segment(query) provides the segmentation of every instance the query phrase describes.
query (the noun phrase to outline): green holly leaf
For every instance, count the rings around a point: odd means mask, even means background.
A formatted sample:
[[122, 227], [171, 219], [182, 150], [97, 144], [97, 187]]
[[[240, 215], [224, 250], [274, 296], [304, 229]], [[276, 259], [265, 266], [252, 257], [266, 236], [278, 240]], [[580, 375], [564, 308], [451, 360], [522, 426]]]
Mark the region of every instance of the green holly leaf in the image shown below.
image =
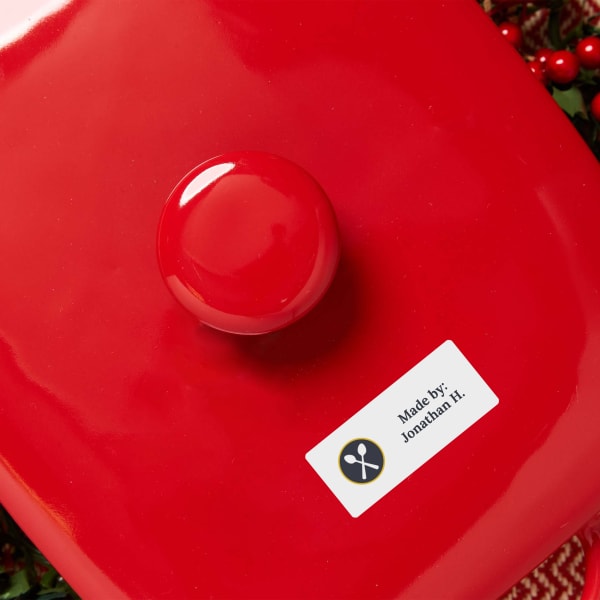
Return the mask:
[[10, 586], [7, 591], [0, 595], [0, 600], [10, 600], [16, 598], [30, 590], [31, 586], [27, 578], [26, 569], [22, 569], [10, 576]]
[[596, 70], [590, 69], [581, 68], [578, 77], [579, 81], [584, 84], [596, 85], [597, 83]]
[[61, 590], [54, 590], [50, 591], [47, 591], [43, 593], [38, 594], [37, 600], [69, 600], [74, 597], [68, 595], [68, 592]]
[[55, 582], [58, 577], [57, 572], [53, 568], [49, 568], [40, 578], [40, 585], [43, 590], [49, 589], [53, 587]]
[[557, 88], [553, 88], [552, 95], [554, 99], [563, 110], [571, 117], [573, 117], [578, 114], [582, 115], [586, 119], [588, 118], [584, 100], [580, 90], [576, 87], [572, 87], [566, 90], [561, 90]]

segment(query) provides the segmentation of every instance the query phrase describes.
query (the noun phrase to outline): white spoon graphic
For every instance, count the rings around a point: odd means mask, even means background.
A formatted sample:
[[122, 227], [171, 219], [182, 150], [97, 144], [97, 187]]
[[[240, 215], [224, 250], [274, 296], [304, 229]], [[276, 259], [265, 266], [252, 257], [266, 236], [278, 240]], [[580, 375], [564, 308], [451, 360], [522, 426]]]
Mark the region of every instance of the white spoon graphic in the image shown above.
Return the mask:
[[367, 451], [366, 447], [364, 443], [360, 443], [358, 446], [357, 451], [361, 458], [362, 472], [362, 479], [366, 481], [366, 473], [364, 456], [366, 455], [366, 451]]
[[[366, 453], [366, 449], [363, 444], [360, 444], [358, 449], [361, 460], [357, 459], [354, 455], [344, 455], [344, 460], [349, 464], [361, 463], [362, 469], [362, 479], [366, 481], [366, 473], [365, 466], [371, 468], [375, 470], [379, 470], [379, 465], [374, 464], [364, 461], [364, 456]], [[364, 452], [361, 453], [360, 445], [364, 447]]]
[[[363, 464], [362, 461], [358, 460], [354, 455], [344, 455], [344, 460], [349, 464], [354, 464], [357, 462]], [[380, 466], [368, 462], [364, 462], [364, 465], [371, 468], [378, 470]]]

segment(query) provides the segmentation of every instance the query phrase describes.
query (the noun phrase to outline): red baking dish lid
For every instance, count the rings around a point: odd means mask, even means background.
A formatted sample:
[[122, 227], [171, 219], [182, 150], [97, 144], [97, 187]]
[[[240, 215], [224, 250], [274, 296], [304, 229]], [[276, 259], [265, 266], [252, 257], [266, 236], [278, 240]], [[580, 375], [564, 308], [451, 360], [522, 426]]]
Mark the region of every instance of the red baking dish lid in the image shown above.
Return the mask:
[[[600, 479], [594, 464], [600, 453], [600, 299], [600, 179], [597, 164], [566, 118], [473, 1], [317, 3], [75, 0], [27, 7], [27, 15], [2, 14], [0, 153], [2, 202], [0, 232], [0, 500], [81, 595], [92, 597], [230, 597], [481, 598], [499, 595], [600, 509]], [[313, 177], [334, 207], [340, 239], [340, 262], [330, 289], [312, 311], [287, 327], [266, 335], [238, 336], [204, 326], [173, 297], [162, 278], [156, 251], [157, 228], [166, 200], [184, 175], [201, 163], [230, 152], [256, 152], [281, 157]], [[451, 378], [465, 372], [483, 390], [462, 422], [434, 396], [442, 369]], [[402, 407], [368, 433], [350, 420], [388, 402]], [[379, 489], [370, 505], [353, 513], [331, 490], [341, 482], [354, 495]], [[329, 439], [333, 484], [309, 454]], [[404, 447], [401, 461], [379, 438], [393, 430]], [[433, 450], [413, 451], [427, 435]], [[330, 436], [347, 422], [344, 440]]]

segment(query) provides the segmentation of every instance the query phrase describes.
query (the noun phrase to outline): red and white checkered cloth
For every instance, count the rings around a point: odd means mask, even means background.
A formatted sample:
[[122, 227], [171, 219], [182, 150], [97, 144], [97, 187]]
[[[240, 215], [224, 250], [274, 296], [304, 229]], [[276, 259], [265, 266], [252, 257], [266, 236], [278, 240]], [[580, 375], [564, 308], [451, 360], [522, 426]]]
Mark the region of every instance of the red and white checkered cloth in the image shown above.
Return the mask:
[[585, 575], [585, 553], [579, 538], [574, 536], [506, 593], [500, 600], [575, 600], [581, 597]]
[[[585, 20], [595, 27], [600, 27], [600, 0], [568, 0], [563, 7], [560, 19], [560, 33], [563, 38], [581, 22]], [[539, 8], [524, 19], [521, 25], [526, 49], [533, 53], [538, 48], [551, 46], [548, 34], [548, 28], [549, 8]]]

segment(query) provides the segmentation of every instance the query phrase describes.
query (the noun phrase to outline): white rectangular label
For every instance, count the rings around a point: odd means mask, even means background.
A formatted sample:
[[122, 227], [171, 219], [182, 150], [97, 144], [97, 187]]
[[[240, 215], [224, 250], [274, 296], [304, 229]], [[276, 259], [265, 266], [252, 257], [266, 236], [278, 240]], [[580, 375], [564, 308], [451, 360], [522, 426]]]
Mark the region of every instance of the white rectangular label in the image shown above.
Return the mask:
[[338, 499], [353, 517], [359, 516], [498, 404], [499, 400], [452, 341], [447, 340], [306, 454], [306, 459]]

